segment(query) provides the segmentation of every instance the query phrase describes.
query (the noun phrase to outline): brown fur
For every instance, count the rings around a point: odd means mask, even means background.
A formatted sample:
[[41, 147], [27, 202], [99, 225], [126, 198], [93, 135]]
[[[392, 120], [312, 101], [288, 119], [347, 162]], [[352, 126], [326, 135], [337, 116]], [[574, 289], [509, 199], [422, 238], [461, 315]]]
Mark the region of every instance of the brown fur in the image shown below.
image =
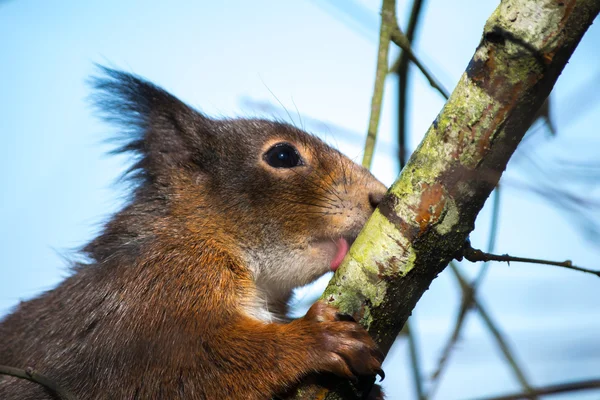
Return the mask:
[[[122, 151], [132, 152], [137, 162], [129, 173], [136, 185], [131, 201], [83, 251], [90, 262], [74, 266], [73, 274], [55, 289], [20, 305], [0, 323], [0, 364], [21, 368], [32, 367], [81, 399], [148, 399], [265, 399], [288, 389], [309, 373], [326, 372], [349, 378], [380, 372], [382, 356], [367, 333], [355, 322], [338, 320], [335, 309], [317, 302], [304, 317], [284, 324], [291, 289], [310, 282], [328, 270], [335, 238], [354, 238], [386, 190], [368, 172], [316, 138], [287, 124], [253, 119], [215, 120], [204, 116], [152, 84], [122, 72], [104, 69], [105, 77], [94, 81], [101, 93], [97, 100], [107, 118], [123, 126]], [[30, 399], [53, 398], [43, 387], [17, 378], [0, 377], [0, 399]], [[274, 143], [287, 142], [297, 148], [305, 164], [295, 168], [271, 168], [262, 156]]]

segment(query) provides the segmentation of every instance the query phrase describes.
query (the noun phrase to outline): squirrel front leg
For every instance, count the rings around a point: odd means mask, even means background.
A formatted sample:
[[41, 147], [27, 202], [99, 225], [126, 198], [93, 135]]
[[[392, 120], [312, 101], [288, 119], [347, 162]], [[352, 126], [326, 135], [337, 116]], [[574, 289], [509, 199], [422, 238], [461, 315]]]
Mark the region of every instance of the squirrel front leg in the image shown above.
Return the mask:
[[337, 309], [322, 302], [317, 302], [309, 310], [305, 316], [287, 324], [265, 323], [244, 316], [234, 323], [226, 336], [221, 336], [217, 349], [224, 350], [230, 354], [219, 354], [219, 358], [227, 361], [227, 382], [231, 382], [230, 391], [225, 395], [229, 398], [264, 399], [266, 394], [273, 395], [289, 389], [309, 373], [322, 372], [332, 373], [345, 378], [355, 379], [360, 376], [384, 375], [381, 366], [383, 355], [367, 332], [361, 325], [340, 316]]

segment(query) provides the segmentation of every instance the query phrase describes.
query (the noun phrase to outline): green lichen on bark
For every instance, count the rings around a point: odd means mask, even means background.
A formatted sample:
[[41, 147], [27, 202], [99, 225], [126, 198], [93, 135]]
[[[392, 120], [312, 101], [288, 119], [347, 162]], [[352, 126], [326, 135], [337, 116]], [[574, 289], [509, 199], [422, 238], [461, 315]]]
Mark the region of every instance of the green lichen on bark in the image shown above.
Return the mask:
[[[452, 95], [382, 202], [353, 245], [348, 255], [323, 294], [322, 299], [336, 306], [344, 313], [354, 314], [369, 331], [384, 351], [388, 350], [417, 302], [432, 281], [458, 252], [474, 226], [475, 219], [496, 184], [510, 157], [529, 126], [536, 112], [549, 93], [577, 44], [600, 10], [600, 0], [504, 0], [486, 23], [481, 42]], [[353, 393], [346, 382], [338, 392], [329, 393], [326, 399], [341, 399], [343, 393]], [[354, 388], [358, 393], [369, 388], [367, 386]]]

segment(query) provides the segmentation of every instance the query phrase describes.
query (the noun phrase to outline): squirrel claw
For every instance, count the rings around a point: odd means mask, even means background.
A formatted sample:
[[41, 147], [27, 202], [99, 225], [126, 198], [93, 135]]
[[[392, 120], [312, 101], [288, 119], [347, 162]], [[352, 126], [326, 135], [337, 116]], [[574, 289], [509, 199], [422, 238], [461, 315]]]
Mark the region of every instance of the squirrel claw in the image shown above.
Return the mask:
[[380, 382], [382, 382], [385, 378], [385, 372], [381, 368], [376, 371], [376, 374], [380, 376]]
[[380, 366], [384, 358], [383, 354], [363, 326], [357, 323], [352, 315], [341, 313], [334, 307], [323, 302], [317, 302], [309, 310], [304, 318], [300, 319], [298, 323], [306, 323], [318, 330], [315, 356], [319, 365], [311, 369], [326, 372], [330, 372], [349, 379], [353, 381], [362, 376], [371, 376], [380, 375], [383, 380], [385, 376]]

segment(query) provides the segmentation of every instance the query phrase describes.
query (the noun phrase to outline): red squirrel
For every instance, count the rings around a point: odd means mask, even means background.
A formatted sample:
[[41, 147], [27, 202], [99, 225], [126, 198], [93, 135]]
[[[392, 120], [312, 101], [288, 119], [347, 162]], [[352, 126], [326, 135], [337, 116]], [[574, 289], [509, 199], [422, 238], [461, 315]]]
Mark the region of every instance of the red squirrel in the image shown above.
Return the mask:
[[[134, 75], [103, 67], [101, 76], [92, 81], [97, 91], [96, 102], [105, 118], [121, 127], [119, 152], [131, 153], [136, 162], [127, 174], [135, 187], [129, 203], [106, 224], [101, 234], [82, 249], [87, 262], [74, 264], [71, 275], [54, 289], [21, 304], [0, 322], [0, 364], [23, 369], [30, 367], [79, 399], [267, 399], [292, 389], [302, 378], [313, 373], [330, 373], [349, 379], [380, 374], [383, 356], [366, 330], [321, 301], [313, 305], [304, 317], [290, 321], [286, 316], [291, 291], [338, 267], [354, 239], [387, 190], [370, 172], [308, 133], [284, 123], [258, 119], [214, 119], [200, 113], [157, 86]], [[0, 399], [56, 399], [49, 389], [22, 379], [0, 375]]]

